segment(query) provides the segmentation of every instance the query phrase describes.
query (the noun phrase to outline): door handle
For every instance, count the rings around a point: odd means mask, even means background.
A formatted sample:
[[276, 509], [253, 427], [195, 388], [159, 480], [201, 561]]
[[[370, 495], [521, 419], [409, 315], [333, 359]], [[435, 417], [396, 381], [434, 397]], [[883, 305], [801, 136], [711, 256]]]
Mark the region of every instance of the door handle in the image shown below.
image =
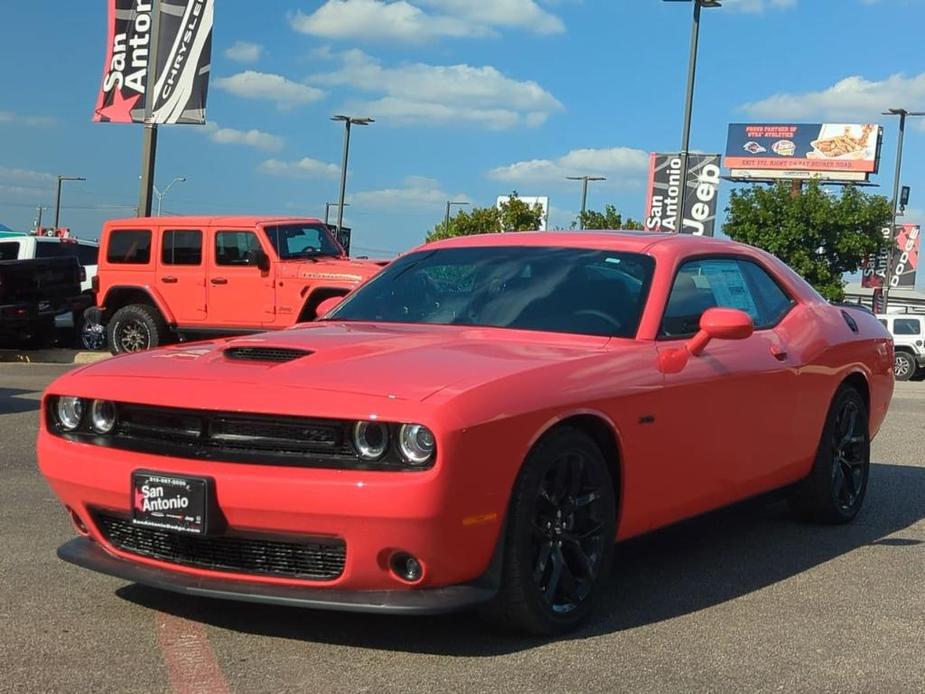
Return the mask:
[[786, 361], [788, 357], [788, 352], [779, 346], [777, 345], [772, 345], [770, 348], [771, 354], [779, 361]]
[[216, 277], [209, 280], [214, 285], [223, 285], [228, 283], [228, 279], [220, 277]]
[[177, 283], [178, 280], [177, 277], [171, 276], [165, 276], [160, 279], [164, 283], [170, 284]]

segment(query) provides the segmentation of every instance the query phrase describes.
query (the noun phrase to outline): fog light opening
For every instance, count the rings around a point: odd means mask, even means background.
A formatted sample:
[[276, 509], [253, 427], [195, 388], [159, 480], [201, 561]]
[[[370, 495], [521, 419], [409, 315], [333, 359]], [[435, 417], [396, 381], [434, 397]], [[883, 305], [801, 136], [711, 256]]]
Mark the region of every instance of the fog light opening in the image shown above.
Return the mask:
[[69, 507], [65, 507], [69, 514], [75, 529], [78, 534], [82, 536], [89, 536], [89, 530], [76, 511]]
[[390, 567], [394, 575], [404, 582], [411, 583], [417, 583], [422, 580], [424, 572], [423, 566], [419, 560], [410, 554], [403, 552], [398, 552], [393, 555], [390, 561]]

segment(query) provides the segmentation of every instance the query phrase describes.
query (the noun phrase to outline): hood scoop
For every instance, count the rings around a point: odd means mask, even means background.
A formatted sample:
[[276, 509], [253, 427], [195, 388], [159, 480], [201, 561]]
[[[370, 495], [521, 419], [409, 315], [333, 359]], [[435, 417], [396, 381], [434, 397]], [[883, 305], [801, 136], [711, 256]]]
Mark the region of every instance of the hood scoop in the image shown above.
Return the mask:
[[276, 347], [252, 346], [238, 346], [225, 349], [223, 353], [226, 358], [237, 361], [250, 361], [280, 363], [289, 362], [313, 354], [310, 350]]

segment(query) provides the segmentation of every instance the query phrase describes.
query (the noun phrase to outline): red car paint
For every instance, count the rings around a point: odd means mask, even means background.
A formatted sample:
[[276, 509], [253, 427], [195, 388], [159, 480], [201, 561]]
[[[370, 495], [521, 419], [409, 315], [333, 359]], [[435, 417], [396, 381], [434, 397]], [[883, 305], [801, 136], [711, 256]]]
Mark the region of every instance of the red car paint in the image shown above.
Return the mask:
[[[531, 446], [555, 424], [574, 417], [598, 419], [615, 435], [620, 456], [612, 462], [619, 480], [617, 539], [624, 539], [798, 480], [809, 473], [832, 396], [843, 381], [853, 378], [868, 395], [871, 437], [884, 420], [893, 390], [891, 338], [873, 315], [851, 310], [858, 332], [849, 329], [841, 308], [830, 305], [782, 263], [760, 250], [726, 241], [680, 235], [608, 232], [604, 233], [522, 233], [459, 238], [432, 244], [426, 248], [527, 246], [584, 248], [643, 253], [655, 259], [654, 276], [635, 339], [614, 338], [468, 326], [323, 322], [245, 338], [182, 345], [118, 357], [69, 372], [54, 382], [45, 393], [192, 409], [421, 423], [434, 431], [438, 455], [432, 469], [414, 472], [306, 469], [168, 457], [71, 442], [50, 432], [43, 416], [38, 442], [39, 467], [60, 500], [77, 514], [93, 540], [119, 559], [192, 576], [236, 578], [246, 582], [350, 590], [413, 590], [389, 571], [388, 558], [398, 549], [420, 558], [424, 575], [417, 587], [453, 586], [484, 575], [497, 545], [514, 479]], [[138, 469], [214, 478], [216, 500], [231, 529], [343, 537], [348, 549], [345, 569], [339, 579], [325, 583], [219, 572], [181, 566], [120, 552], [105, 541], [87, 509], [129, 512], [130, 474]], [[795, 302], [777, 326], [734, 340], [710, 339], [696, 357], [683, 340], [656, 338], [677, 268], [687, 259], [711, 255], [749, 259], [766, 269]], [[227, 347], [257, 345], [312, 350], [311, 357], [281, 364], [237, 363], [222, 355]], [[715, 317], [717, 333], [742, 329], [721, 314]]]

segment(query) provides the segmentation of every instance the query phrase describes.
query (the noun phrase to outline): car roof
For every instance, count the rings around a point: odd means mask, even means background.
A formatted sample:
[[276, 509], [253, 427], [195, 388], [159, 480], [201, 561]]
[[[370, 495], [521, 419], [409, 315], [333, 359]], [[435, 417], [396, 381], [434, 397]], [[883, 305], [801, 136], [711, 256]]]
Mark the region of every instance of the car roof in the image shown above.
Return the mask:
[[149, 226], [155, 223], [162, 225], [167, 224], [171, 226], [189, 225], [208, 226], [232, 225], [237, 226], [255, 226], [259, 224], [278, 223], [304, 223], [323, 224], [321, 219], [310, 217], [283, 216], [231, 215], [190, 215], [188, 216], [151, 217], [136, 217], [108, 220], [105, 224], [111, 228], [121, 226], [135, 228], [142, 226]]

